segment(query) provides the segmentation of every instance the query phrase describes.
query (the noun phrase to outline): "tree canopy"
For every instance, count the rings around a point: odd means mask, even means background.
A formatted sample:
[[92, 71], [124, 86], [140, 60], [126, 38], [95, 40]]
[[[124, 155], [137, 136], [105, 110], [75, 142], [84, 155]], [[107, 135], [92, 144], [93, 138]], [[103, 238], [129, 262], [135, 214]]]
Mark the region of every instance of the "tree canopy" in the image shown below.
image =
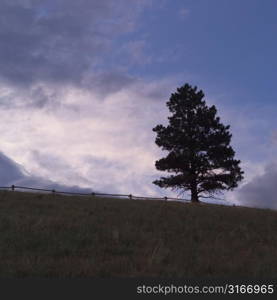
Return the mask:
[[167, 104], [171, 114], [168, 118], [169, 122], [169, 126], [158, 125], [152, 129], [157, 133], [155, 142], [163, 150], [168, 152], [167, 156], [156, 161], [155, 165], [158, 170], [165, 171], [174, 174], [167, 177], [162, 177], [152, 183], [164, 188], [171, 188], [174, 190], [191, 191], [191, 202], [199, 202], [199, 198], [204, 197], [213, 197], [224, 190], [232, 190], [238, 186], [238, 182], [243, 179], [243, 172], [239, 165], [241, 161], [234, 158], [235, 152], [230, 145], [232, 135], [229, 131], [230, 127], [222, 124], [217, 114], [217, 110], [215, 106], [208, 107], [204, 99], [204, 93], [195, 87], [185, 84], [172, 94]]

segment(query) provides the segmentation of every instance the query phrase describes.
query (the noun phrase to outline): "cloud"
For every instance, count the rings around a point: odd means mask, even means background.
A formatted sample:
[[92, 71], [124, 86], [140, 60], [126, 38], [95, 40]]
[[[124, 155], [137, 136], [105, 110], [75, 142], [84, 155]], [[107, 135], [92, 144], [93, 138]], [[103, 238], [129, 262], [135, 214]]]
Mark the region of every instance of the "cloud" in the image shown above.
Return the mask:
[[8, 157], [2, 153], [0, 151], [0, 178], [1, 186], [9, 186], [11, 182], [13, 182], [17, 181], [21, 179], [25, 176], [23, 167], [16, 163]]
[[[51, 180], [69, 186], [75, 184], [85, 188], [93, 188], [99, 191], [118, 193], [129, 193], [155, 196], [165, 192], [156, 189], [152, 182], [159, 173], [155, 170], [154, 163], [160, 152], [154, 141], [154, 134], [151, 129], [157, 124], [166, 121], [167, 110], [165, 103], [172, 85], [172, 81], [163, 79], [159, 81], [146, 82], [142, 80], [134, 79], [128, 83], [120, 82], [115, 89], [111, 89], [104, 97], [98, 89], [86, 89], [69, 85], [58, 89], [54, 86], [48, 85], [40, 85], [33, 90], [20, 93], [13, 93], [12, 87], [9, 92], [14, 100], [17, 96], [17, 106], [9, 105], [0, 111], [2, 138], [0, 143], [1, 149], [13, 159], [24, 165], [30, 174]], [[18, 106], [32, 93], [37, 93], [43, 100], [40, 109], [32, 107], [32, 96], [28, 106]], [[44, 101], [44, 94], [48, 96]], [[54, 101], [58, 98], [58, 104]]]
[[[42, 109], [40, 108], [57, 109], [61, 104], [61, 100], [72, 86], [93, 91], [103, 98], [130, 85], [134, 82], [134, 78], [126, 73], [126, 68], [130, 67], [130, 60], [125, 64], [123, 69], [116, 63], [113, 67], [109, 61], [112, 53], [118, 52], [116, 41], [120, 37], [135, 30], [141, 11], [151, 5], [151, 1], [142, 0], [138, 1], [121, 0], [117, 1], [107, 0], [100, 1], [96, 0], [81, 0], [77, 2], [73, 0], [49, 0], [45, 1], [39, 0], [35, 1], [29, 0], [21, 1], [13, 0], [9, 1], [3, 0], [1, 4], [0, 17], [0, 37], [1, 41], [0, 54], [0, 109], [19, 108]], [[141, 47], [137, 46], [130, 49], [135, 52], [130, 56], [138, 57]], [[129, 45], [128, 39], [120, 46]], [[119, 50], [118, 57], [122, 57], [124, 53]], [[78, 104], [71, 108], [78, 111]]]
[[[150, 82], [136, 81], [129, 85], [123, 85], [121, 89], [117, 89], [106, 95], [104, 99], [97, 91], [80, 89], [72, 86], [60, 93], [59, 105], [52, 109], [49, 101], [39, 110], [24, 106], [20, 108], [11, 106], [0, 112], [2, 134], [1, 149], [25, 167], [31, 176], [19, 178], [20, 185], [37, 186], [53, 186], [54, 182], [59, 182], [61, 186], [77, 185], [83, 188], [106, 192], [154, 196], [170, 195], [170, 191], [162, 191], [151, 183], [160, 174], [155, 170], [154, 163], [160, 152], [154, 143], [152, 128], [158, 123], [166, 120], [166, 111], [165, 102], [161, 106], [161, 99], [167, 99], [172, 82], [165, 80]], [[53, 94], [59, 93], [54, 89], [51, 93], [48, 85], [48, 93]], [[49, 178], [50, 182], [45, 182], [44, 178]]]
[[46, 189], [54, 189], [58, 191], [76, 192], [85, 193], [90, 193], [93, 191], [90, 189], [85, 189], [78, 186], [77, 185], [73, 186], [69, 186], [63, 185], [53, 181], [38, 176], [34, 176], [28, 173], [24, 168], [24, 167], [14, 161], [5, 155], [4, 153], [0, 152], [0, 177], [1, 187], [10, 187], [11, 185], [29, 187], [39, 188]]
[[131, 87], [135, 82], [136, 84], [137, 79], [127, 74], [117, 71], [115, 71], [111, 70], [113, 71], [108, 71], [96, 73], [91, 74], [84, 79], [83, 83], [83, 87], [87, 88], [87, 89], [91, 90], [99, 96], [103, 98], [111, 94], [116, 93], [126, 88]]
[[71, 164], [65, 161], [62, 156], [57, 155], [54, 153], [48, 153], [44, 151], [40, 150], [34, 150], [30, 152], [30, 159], [32, 162], [32, 164], [36, 166], [36, 168], [40, 170], [39, 174], [43, 177], [48, 178], [50, 173], [52, 180], [55, 180], [55, 173], [58, 168], [59, 171], [59, 176], [63, 177], [65, 182], [72, 183], [77, 182], [87, 186], [91, 186], [90, 181], [80, 175], [71, 165]]
[[5, 110], [12, 109], [16, 109], [20, 110], [25, 109], [41, 109], [45, 108], [50, 109], [54, 109], [61, 105], [59, 100], [62, 93], [63, 87], [55, 88], [48, 84], [48, 85], [42, 83], [38, 84], [34, 84], [28, 88], [20, 87], [0, 82], [0, 109]]
[[265, 208], [277, 209], [277, 184], [276, 186], [277, 178], [277, 162], [273, 162], [265, 166], [261, 175], [256, 176], [251, 180], [236, 191], [232, 197], [234, 203], [241, 205], [256, 207]]
[[2, 0], [1, 4], [0, 17], [0, 32], [1, 46], [0, 51], [1, 79], [13, 84], [24, 86], [40, 82], [49, 82], [53, 84], [70, 82], [79, 85], [90, 71], [105, 65], [105, 55], [109, 55], [114, 39], [121, 34], [132, 31], [138, 14], [145, 5], [147, 1], [131, 1], [121, 0], [117, 1], [105, 0], [101, 1], [95, 0], [81, 0], [77, 2], [73, 0], [24, 1], [10, 1]]

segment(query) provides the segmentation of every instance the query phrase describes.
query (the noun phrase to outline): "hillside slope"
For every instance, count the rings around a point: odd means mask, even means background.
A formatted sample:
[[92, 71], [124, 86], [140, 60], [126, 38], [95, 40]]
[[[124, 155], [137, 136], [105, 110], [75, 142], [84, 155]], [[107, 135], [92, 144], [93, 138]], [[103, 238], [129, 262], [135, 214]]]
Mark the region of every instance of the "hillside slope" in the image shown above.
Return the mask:
[[220, 206], [203, 204], [186, 204], [174, 202], [133, 200], [43, 195], [27, 193], [0, 191], [0, 277], [150, 277], [194, 278], [199, 276], [203, 278], [221, 277], [275, 278], [277, 273], [277, 212], [273, 211], [249, 208]]

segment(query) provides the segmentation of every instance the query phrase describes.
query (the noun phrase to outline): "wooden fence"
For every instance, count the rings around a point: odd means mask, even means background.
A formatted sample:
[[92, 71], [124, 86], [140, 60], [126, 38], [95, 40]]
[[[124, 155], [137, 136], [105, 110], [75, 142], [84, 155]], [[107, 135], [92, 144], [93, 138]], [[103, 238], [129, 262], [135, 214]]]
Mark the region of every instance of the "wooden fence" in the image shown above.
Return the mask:
[[123, 198], [127, 198], [131, 200], [155, 200], [174, 201], [178, 201], [187, 202], [191, 200], [181, 198], [161, 197], [162, 198], [156, 197], [151, 197], [137, 196], [130, 194], [118, 194], [100, 193], [96, 192], [88, 193], [73, 192], [65, 191], [60, 191], [53, 189], [46, 189], [29, 187], [10, 185], [12, 186], [6, 187], [0, 187], [0, 190], [8, 190], [15, 191], [16, 189], [20, 191], [28, 190], [31, 191], [45, 192], [55, 194], [73, 195], [84, 196], [93, 196]]

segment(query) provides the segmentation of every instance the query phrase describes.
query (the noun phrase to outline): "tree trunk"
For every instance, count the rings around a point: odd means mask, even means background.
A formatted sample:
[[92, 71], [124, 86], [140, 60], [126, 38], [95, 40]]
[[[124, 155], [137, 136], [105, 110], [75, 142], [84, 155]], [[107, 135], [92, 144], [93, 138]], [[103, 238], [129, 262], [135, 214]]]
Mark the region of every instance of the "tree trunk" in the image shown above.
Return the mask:
[[196, 185], [195, 183], [191, 185], [191, 202], [196, 203], [200, 202], [199, 201], [197, 189], [197, 183]]

